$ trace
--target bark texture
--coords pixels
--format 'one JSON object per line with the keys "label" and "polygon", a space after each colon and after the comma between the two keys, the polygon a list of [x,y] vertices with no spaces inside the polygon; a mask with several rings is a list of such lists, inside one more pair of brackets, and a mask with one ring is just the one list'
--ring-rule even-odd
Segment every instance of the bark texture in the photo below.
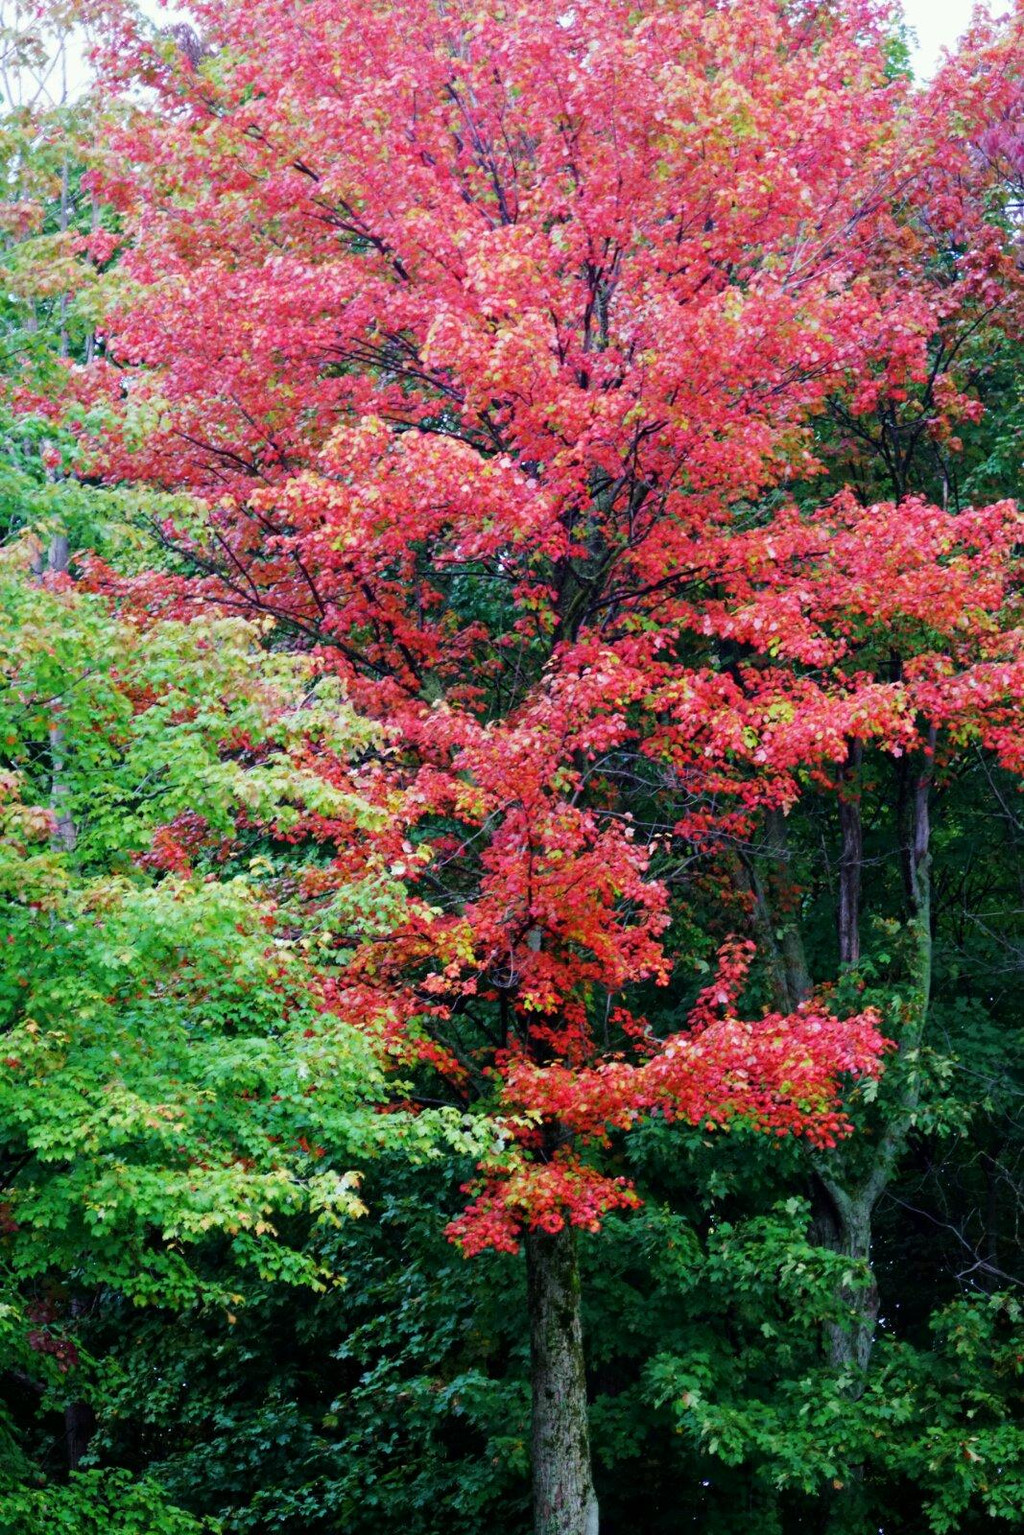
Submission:
{"label": "bark texture", "polygon": [[813,988],[804,949],[790,866],[791,858],[784,817],[779,810],[766,813],[761,847],[745,852],[737,852],[732,858],[731,871],[734,886],[749,900],[755,938],[760,952],[770,965],[774,1003],[781,1012],[790,1013],[809,997]]}
{"label": "bark texture", "polygon": [[791,869],[792,858],[787,835],[785,816],[781,810],[775,809],[766,812],[764,825],[765,841],[768,858],[770,903],[778,930],[778,940],[790,1011],[811,996],[813,985],[806,958],[801,930],[798,887]]}
{"label": "bark texture", "polygon": [[533,1494],[535,1535],[599,1535],[598,1507],[591,1476],[587,1405],[575,1231],[570,1226],[556,1233],[532,1232],[526,1237],[527,1289],[531,1338]]}
{"label": "bark texture", "polygon": [[81,1401],[73,1401],[66,1406],[64,1416],[64,1436],[66,1464],[69,1471],[77,1470],[87,1450],[95,1425],[95,1417],[89,1405]]}
{"label": "bark texture", "polygon": [[[868,1284],[842,1288],[840,1298],[848,1312],[845,1322],[826,1322],[825,1339],[829,1361],[834,1370],[850,1378],[848,1393],[854,1401],[862,1395],[873,1346],[879,1310],[879,1293],[873,1274]],[[860,1264],[871,1265],[873,1189],[857,1189],[851,1193],[827,1176],[821,1179],[811,1235],[815,1242]]]}
{"label": "bark texture", "polygon": [[[903,860],[908,909],[907,995],[899,1032],[900,1061],[889,1067],[899,1084],[865,1170],[855,1182],[842,1175],[842,1153],[818,1161],[818,1176],[827,1201],[815,1221],[823,1244],[870,1267],[873,1211],[891,1181],[907,1143],[920,1098],[920,1077],[913,1063],[924,1037],[930,1000],[932,965],[931,904],[930,798],[936,734],[932,727],[923,764],[914,776],[903,770],[900,782],[900,808],[903,825]],[[834,1367],[850,1375],[849,1394],[855,1399],[862,1394],[873,1348],[879,1305],[877,1288],[873,1278],[870,1284],[842,1293],[849,1312],[846,1326],[828,1325],[826,1330],[829,1355]]]}
{"label": "bark texture", "polygon": [[847,762],[840,776],[839,789],[839,813],[842,843],[839,872],[839,896],[838,927],[840,964],[844,966],[856,966],[860,959],[859,913],[863,858],[863,838],[858,780],[863,751],[862,743],[854,741],[849,744]]}

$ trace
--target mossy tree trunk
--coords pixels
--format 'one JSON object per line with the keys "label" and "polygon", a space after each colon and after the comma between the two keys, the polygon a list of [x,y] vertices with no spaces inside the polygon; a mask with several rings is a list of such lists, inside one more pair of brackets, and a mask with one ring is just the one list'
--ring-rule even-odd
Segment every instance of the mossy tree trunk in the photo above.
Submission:
{"label": "mossy tree trunk", "polygon": [[591,1473],[576,1234],[570,1226],[556,1233],[532,1232],[526,1237],[527,1290],[531,1340],[533,1501],[535,1535],[598,1535],[598,1508]]}

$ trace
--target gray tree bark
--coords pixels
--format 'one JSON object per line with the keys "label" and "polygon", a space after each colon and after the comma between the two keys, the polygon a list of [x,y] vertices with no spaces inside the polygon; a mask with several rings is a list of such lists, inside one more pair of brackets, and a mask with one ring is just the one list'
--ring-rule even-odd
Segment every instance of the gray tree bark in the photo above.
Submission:
{"label": "gray tree bark", "polygon": [[777,808],[766,812],[764,824],[766,849],[768,856],[770,900],[779,934],[778,943],[784,971],[790,1011],[811,996],[813,985],[805,954],[799,914],[793,907],[795,884],[791,868],[791,855],[783,812]]}
{"label": "gray tree bark", "polygon": [[860,953],[859,914],[863,856],[863,839],[858,779],[863,750],[862,742],[850,741],[847,762],[840,775],[839,792],[839,815],[842,841],[839,871],[839,898],[838,927],[840,964],[846,967],[859,964]]}
{"label": "gray tree bark", "polygon": [[587,1404],[575,1230],[567,1226],[557,1233],[531,1232],[525,1238],[528,1306],[531,1340],[533,1501],[535,1535],[599,1535],[599,1514],[591,1473]]}
{"label": "gray tree bark", "polygon": [[804,950],[798,913],[792,910],[792,879],[785,821],[781,811],[771,810],[765,814],[762,846],[752,851],[737,853],[732,861],[732,877],[737,888],[750,898],[755,937],[759,950],[770,966],[775,1006],[784,1013],[792,1012],[809,997],[813,988]]}
{"label": "gray tree bark", "polygon": [[[65,776],[66,744],[59,709],[52,712],[49,730],[49,741],[51,768],[51,806],[55,821],[53,840],[55,846],[69,852],[73,851],[77,842],[77,834],[70,803],[70,793]],[[46,554],[41,549],[33,570],[38,579],[42,579],[46,572],[67,573],[71,554],[67,534],[58,533],[53,536]]]}
{"label": "gray tree bark", "polygon": [[[899,1036],[900,1063],[890,1063],[889,1071],[904,1071],[898,1091],[875,1143],[867,1169],[855,1182],[844,1179],[842,1153],[817,1160],[818,1175],[831,1203],[834,1236],[824,1244],[864,1263],[870,1263],[873,1211],[888,1186],[906,1146],[920,1098],[920,1079],[915,1067],[904,1064],[915,1057],[924,1036],[930,1000],[932,960],[929,802],[936,731],[931,729],[924,766],[913,784],[905,840],[904,862],[909,911],[908,993]],[[870,1362],[878,1311],[878,1294],[873,1283],[845,1296],[851,1307],[850,1324],[845,1330],[831,1325],[827,1328],[830,1357],[838,1367],[853,1367],[860,1374],[850,1388],[854,1397],[863,1390],[862,1377]]]}

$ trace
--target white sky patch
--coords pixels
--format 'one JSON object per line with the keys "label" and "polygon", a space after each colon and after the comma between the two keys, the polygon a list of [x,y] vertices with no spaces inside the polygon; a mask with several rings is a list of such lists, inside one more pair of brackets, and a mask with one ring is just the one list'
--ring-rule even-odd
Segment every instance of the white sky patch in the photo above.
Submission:
{"label": "white sky patch", "polygon": [[[974,7],[973,0],[901,0],[906,20],[917,36],[917,46],[912,57],[916,78],[924,82],[931,77],[940,61],[943,50],[953,48],[969,25]],[[995,0],[991,7],[994,15],[1004,15],[1006,7]]]}

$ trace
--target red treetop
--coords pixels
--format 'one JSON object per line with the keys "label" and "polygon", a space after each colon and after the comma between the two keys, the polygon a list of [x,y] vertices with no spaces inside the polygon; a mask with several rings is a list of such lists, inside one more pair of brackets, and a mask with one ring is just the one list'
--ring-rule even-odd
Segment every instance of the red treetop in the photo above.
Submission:
{"label": "red treetop", "polygon": [[[950,361],[939,378],[934,344],[1000,302],[1010,324],[1019,272],[991,193],[1016,150],[1021,97],[1012,44],[991,36],[924,96],[887,74],[887,37],[876,6],[665,0],[515,0],[515,4],[311,0],[300,7],[199,0],[204,57],[146,47],[125,24],[110,73],[157,90],[158,108],[134,107],[96,180],[124,213],[126,286],[106,325],[105,360],[71,383],[82,403],[113,405],[119,426],[81,444],[92,471],[195,492],[206,518],[158,530],[201,574],[121,584],[134,602],[158,613],[212,601],[279,618],[391,733],[375,784],[390,821],[380,844],[413,893],[409,922],[388,945],[366,945],[339,978],[333,1006],[383,1019],[395,1050],[427,1062],[506,1119],[510,1149],[455,1230],[467,1247],[512,1245],[523,1226],[591,1225],[630,1193],[583,1164],[580,1147],[654,1110],[693,1122],[744,1119],[827,1143],[846,1129],[836,1102],[841,1073],[875,1071],[882,1039],[871,1015],[839,1022],[812,1000],[793,1015],[741,1022],[737,999],[749,955],[732,945],[683,1031],[660,1041],[627,1008],[631,985],[668,979],[669,882],[695,850],[712,850],[764,808],[790,805],[809,776],[827,782],[855,739],[903,753],[943,728],[952,742],[973,733],[1016,766],[1022,740],[1007,707],[1020,683],[1016,598],[1020,519],[1009,505],[957,518],[918,503],[864,508],[846,495],[809,516],[788,505],[785,488],[818,472],[813,419],[840,398],[852,426],[923,400],[921,429],[943,436],[975,409]],[[898,631],[909,658],[896,677],[882,667],[883,636]]]}

